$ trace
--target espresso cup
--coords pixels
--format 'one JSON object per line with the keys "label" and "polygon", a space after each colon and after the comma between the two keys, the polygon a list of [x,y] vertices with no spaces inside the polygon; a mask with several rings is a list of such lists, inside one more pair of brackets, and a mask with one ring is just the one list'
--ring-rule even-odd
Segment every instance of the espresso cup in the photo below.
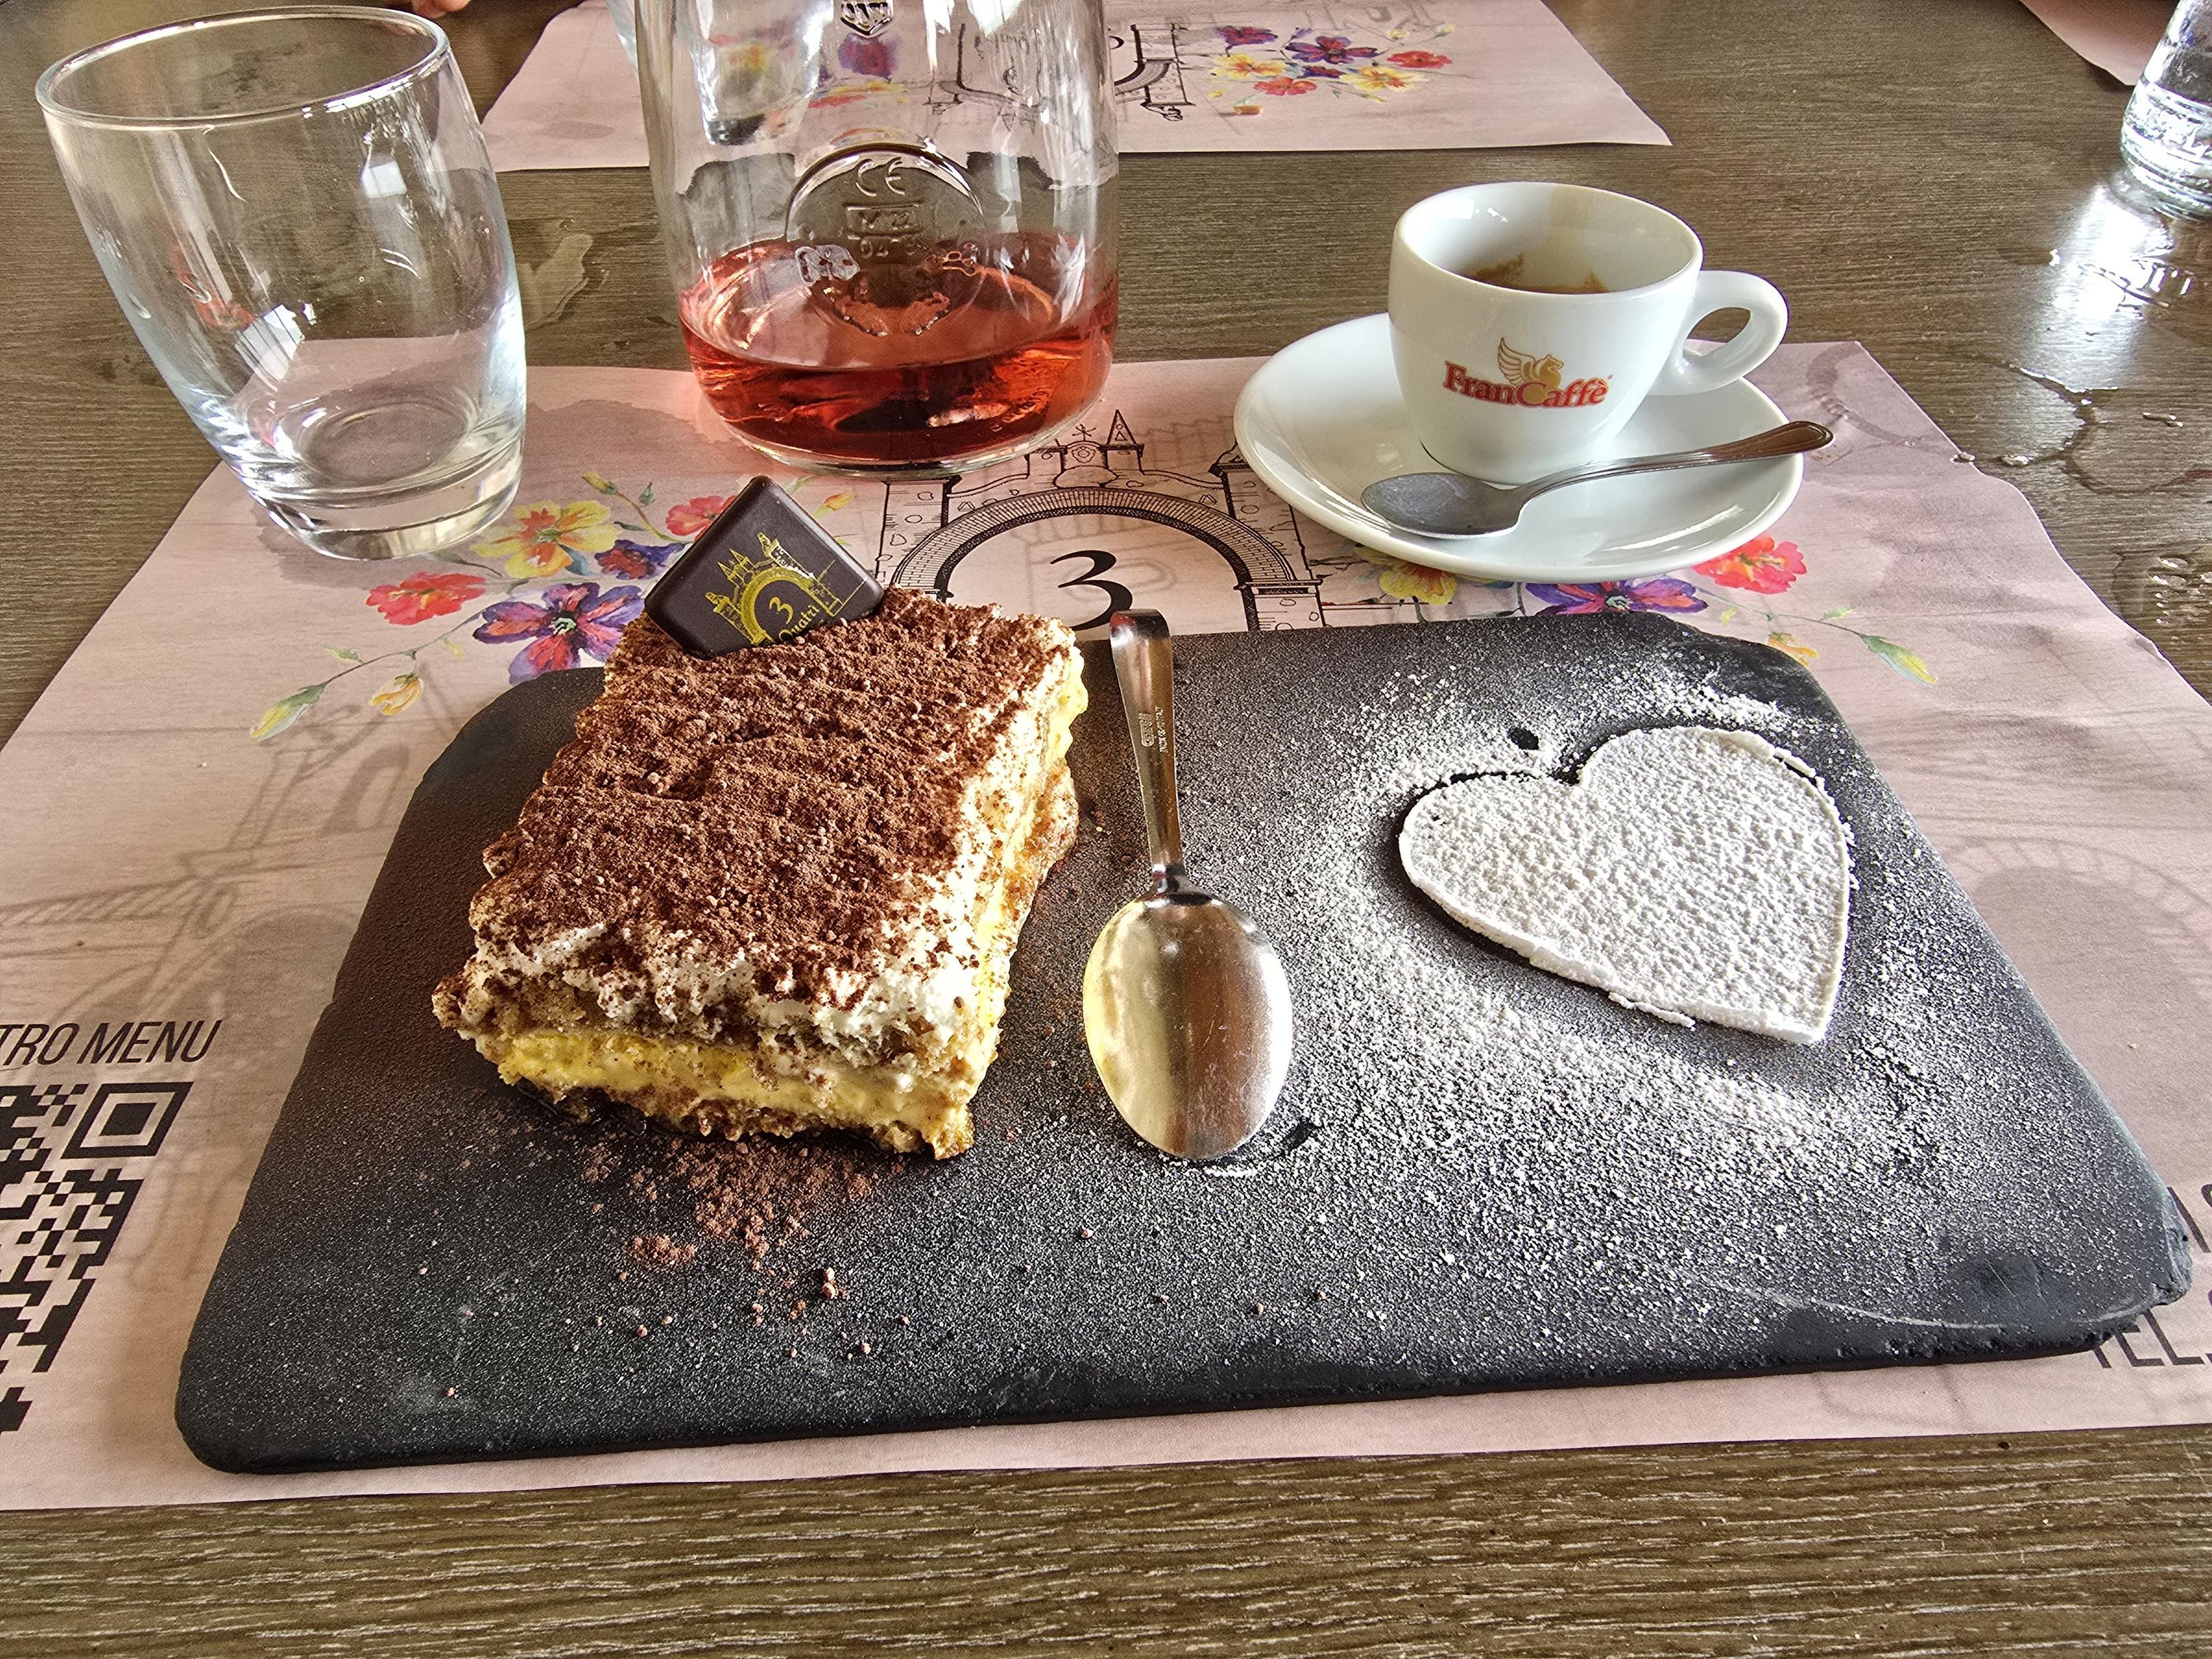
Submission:
{"label": "espresso cup", "polygon": [[[1507,183],[1455,188],[1414,204],[1397,222],[1389,279],[1389,316],[1395,368],[1407,411],[1420,441],[1443,466],[1496,483],[1520,483],[1575,465],[1603,447],[1647,396],[1705,392],[1739,379],[1769,356],[1786,330],[1787,305],[1774,286],[1748,273],[1703,270],[1703,245],[1687,224],[1655,205],[1606,191],[1553,183]],[[1741,307],[1751,320],[1726,343],[1692,355],[1686,348],[1691,329],[1714,311]]]}

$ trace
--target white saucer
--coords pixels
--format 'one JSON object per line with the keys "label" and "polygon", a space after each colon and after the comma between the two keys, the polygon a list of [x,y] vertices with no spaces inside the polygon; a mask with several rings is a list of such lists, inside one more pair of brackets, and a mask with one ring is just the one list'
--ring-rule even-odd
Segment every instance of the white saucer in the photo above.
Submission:
{"label": "white saucer", "polygon": [[[1514,531],[1482,538],[1440,538],[1395,530],[1359,504],[1361,491],[1380,477],[1439,468],[1415,437],[1398,392],[1386,314],[1372,314],[1335,325],[1297,341],[1267,362],[1247,384],[1235,410],[1235,433],[1243,457],[1269,487],[1307,516],[1365,546],[1454,574],[1498,580],[1547,581],[1618,580],[1674,570],[1741,544],[1770,526],[1794,499],[1803,477],[1802,456],[1636,476],[1570,487],[1532,501]],[[1783,411],[1747,381],[1739,380],[1705,394],[1649,398],[1600,455],[1632,455],[1698,447],[1784,423]]]}

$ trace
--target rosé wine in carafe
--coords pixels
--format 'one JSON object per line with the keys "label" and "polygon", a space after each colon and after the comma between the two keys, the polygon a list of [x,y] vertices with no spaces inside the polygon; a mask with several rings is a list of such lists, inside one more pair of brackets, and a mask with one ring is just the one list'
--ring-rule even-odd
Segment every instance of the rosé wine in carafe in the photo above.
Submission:
{"label": "ros\u00e9 wine in carafe", "polygon": [[641,0],[639,48],[656,191],[687,349],[708,399],[735,431],[767,452],[799,466],[863,471],[959,470],[1021,452],[1071,424],[1099,391],[1110,363],[1116,299],[1113,120],[1099,0]]}

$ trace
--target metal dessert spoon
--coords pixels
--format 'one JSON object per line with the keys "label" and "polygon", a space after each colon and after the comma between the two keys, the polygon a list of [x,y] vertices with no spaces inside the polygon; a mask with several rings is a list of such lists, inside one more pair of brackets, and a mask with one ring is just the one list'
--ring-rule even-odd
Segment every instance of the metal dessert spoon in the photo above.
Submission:
{"label": "metal dessert spoon", "polygon": [[1519,485],[1500,486],[1453,471],[1418,472],[1378,480],[1364,489],[1361,499],[1367,508],[1395,526],[1426,535],[1472,537],[1495,534],[1514,528],[1526,503],[1535,496],[1565,486],[1620,475],[1772,459],[1816,450],[1832,441],[1832,430],[1814,422],[1796,421],[1741,439],[1703,448],[1601,462],[1563,471]]}
{"label": "metal dessert spoon", "polygon": [[1274,947],[1236,907],[1192,885],[1182,866],[1174,770],[1172,647],[1166,623],[1157,611],[1116,612],[1109,623],[1111,650],[1135,757],[1155,889],[1111,916],[1090,952],[1084,977],[1084,1031],[1095,1066],[1121,1117],[1146,1141],[1176,1156],[1200,1162],[1222,1157],[1246,1141],[1263,1123],[1286,1076],[1292,1045],[1293,1015],[1285,973]]}

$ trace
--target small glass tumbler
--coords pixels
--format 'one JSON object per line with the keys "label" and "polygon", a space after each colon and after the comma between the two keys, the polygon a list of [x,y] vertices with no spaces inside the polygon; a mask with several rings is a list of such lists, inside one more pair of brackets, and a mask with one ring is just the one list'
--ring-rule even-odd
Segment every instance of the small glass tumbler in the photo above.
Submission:
{"label": "small glass tumbler", "polygon": [[2212,0],[2180,0],[2126,107],[2121,135],[2122,152],[2133,175],[2166,207],[2191,216],[2212,217]]}
{"label": "small glass tumbler", "polygon": [[465,541],[502,514],[515,492],[525,411],[524,336],[514,265],[496,183],[471,102],[441,31],[417,17],[357,6],[325,6],[239,14],[155,28],[88,49],[49,68],[36,88],[62,172],[101,266],[137,336],[186,411],[272,520],[318,552],[364,560],[431,553]]}
{"label": "small glass tumbler", "polygon": [[607,9],[611,15],[618,41],[635,70],[637,60],[635,37],[635,0],[606,0]]}

